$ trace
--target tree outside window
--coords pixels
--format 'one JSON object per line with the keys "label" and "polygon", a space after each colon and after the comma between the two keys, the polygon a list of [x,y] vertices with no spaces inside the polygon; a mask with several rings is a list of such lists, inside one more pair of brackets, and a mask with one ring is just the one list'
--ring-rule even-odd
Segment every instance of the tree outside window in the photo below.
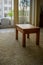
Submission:
{"label": "tree outside window", "polygon": [[27,20],[27,16],[29,16],[30,11],[29,13],[28,8],[30,8],[30,0],[20,0],[20,4],[19,5],[20,7],[19,16],[22,16],[23,20],[22,18],[22,22],[26,21]]}

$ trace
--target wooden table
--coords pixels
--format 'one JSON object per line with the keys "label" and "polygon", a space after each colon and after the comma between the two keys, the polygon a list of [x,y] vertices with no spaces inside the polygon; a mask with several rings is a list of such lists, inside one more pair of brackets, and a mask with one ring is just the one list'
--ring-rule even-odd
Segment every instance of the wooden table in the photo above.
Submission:
{"label": "wooden table", "polygon": [[36,33],[36,45],[39,45],[40,31],[40,28],[29,24],[16,24],[16,40],[18,40],[18,31],[22,32],[23,36],[22,37],[22,46],[25,47],[26,45],[26,35],[27,33],[27,38],[29,38],[29,34],[32,33]]}

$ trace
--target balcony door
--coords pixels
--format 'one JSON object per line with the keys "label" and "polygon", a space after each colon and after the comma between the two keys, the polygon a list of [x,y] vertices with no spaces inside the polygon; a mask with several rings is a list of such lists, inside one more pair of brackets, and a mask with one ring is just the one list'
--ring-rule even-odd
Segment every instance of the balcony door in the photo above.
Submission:
{"label": "balcony door", "polygon": [[19,23],[21,23],[25,24],[26,23],[30,23],[30,0],[18,0],[18,7],[19,19]]}
{"label": "balcony door", "polygon": [[0,0],[0,26],[5,27],[13,27],[14,25],[14,0]]}

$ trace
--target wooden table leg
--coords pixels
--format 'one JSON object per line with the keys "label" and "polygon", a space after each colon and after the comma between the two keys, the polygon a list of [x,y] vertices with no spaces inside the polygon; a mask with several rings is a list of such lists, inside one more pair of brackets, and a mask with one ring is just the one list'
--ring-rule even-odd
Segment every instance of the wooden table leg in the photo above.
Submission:
{"label": "wooden table leg", "polygon": [[27,38],[29,38],[29,34],[27,34]]}
{"label": "wooden table leg", "polygon": [[18,40],[18,30],[16,28],[16,40]]}
{"label": "wooden table leg", "polygon": [[26,47],[26,35],[27,34],[23,33],[22,44],[23,47]]}
{"label": "wooden table leg", "polygon": [[39,45],[40,35],[40,30],[38,30],[38,32],[36,34],[36,45]]}

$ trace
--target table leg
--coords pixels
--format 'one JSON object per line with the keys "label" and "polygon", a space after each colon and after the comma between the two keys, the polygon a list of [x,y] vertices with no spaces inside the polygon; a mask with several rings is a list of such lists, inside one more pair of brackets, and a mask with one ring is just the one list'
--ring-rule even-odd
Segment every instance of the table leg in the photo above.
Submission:
{"label": "table leg", "polygon": [[36,34],[36,45],[39,45],[40,33],[40,29]]}
{"label": "table leg", "polygon": [[29,38],[29,34],[27,34],[27,38]]}
{"label": "table leg", "polygon": [[22,44],[23,47],[26,47],[26,35],[27,34],[23,33]]}
{"label": "table leg", "polygon": [[18,30],[16,28],[16,40],[18,40]]}

